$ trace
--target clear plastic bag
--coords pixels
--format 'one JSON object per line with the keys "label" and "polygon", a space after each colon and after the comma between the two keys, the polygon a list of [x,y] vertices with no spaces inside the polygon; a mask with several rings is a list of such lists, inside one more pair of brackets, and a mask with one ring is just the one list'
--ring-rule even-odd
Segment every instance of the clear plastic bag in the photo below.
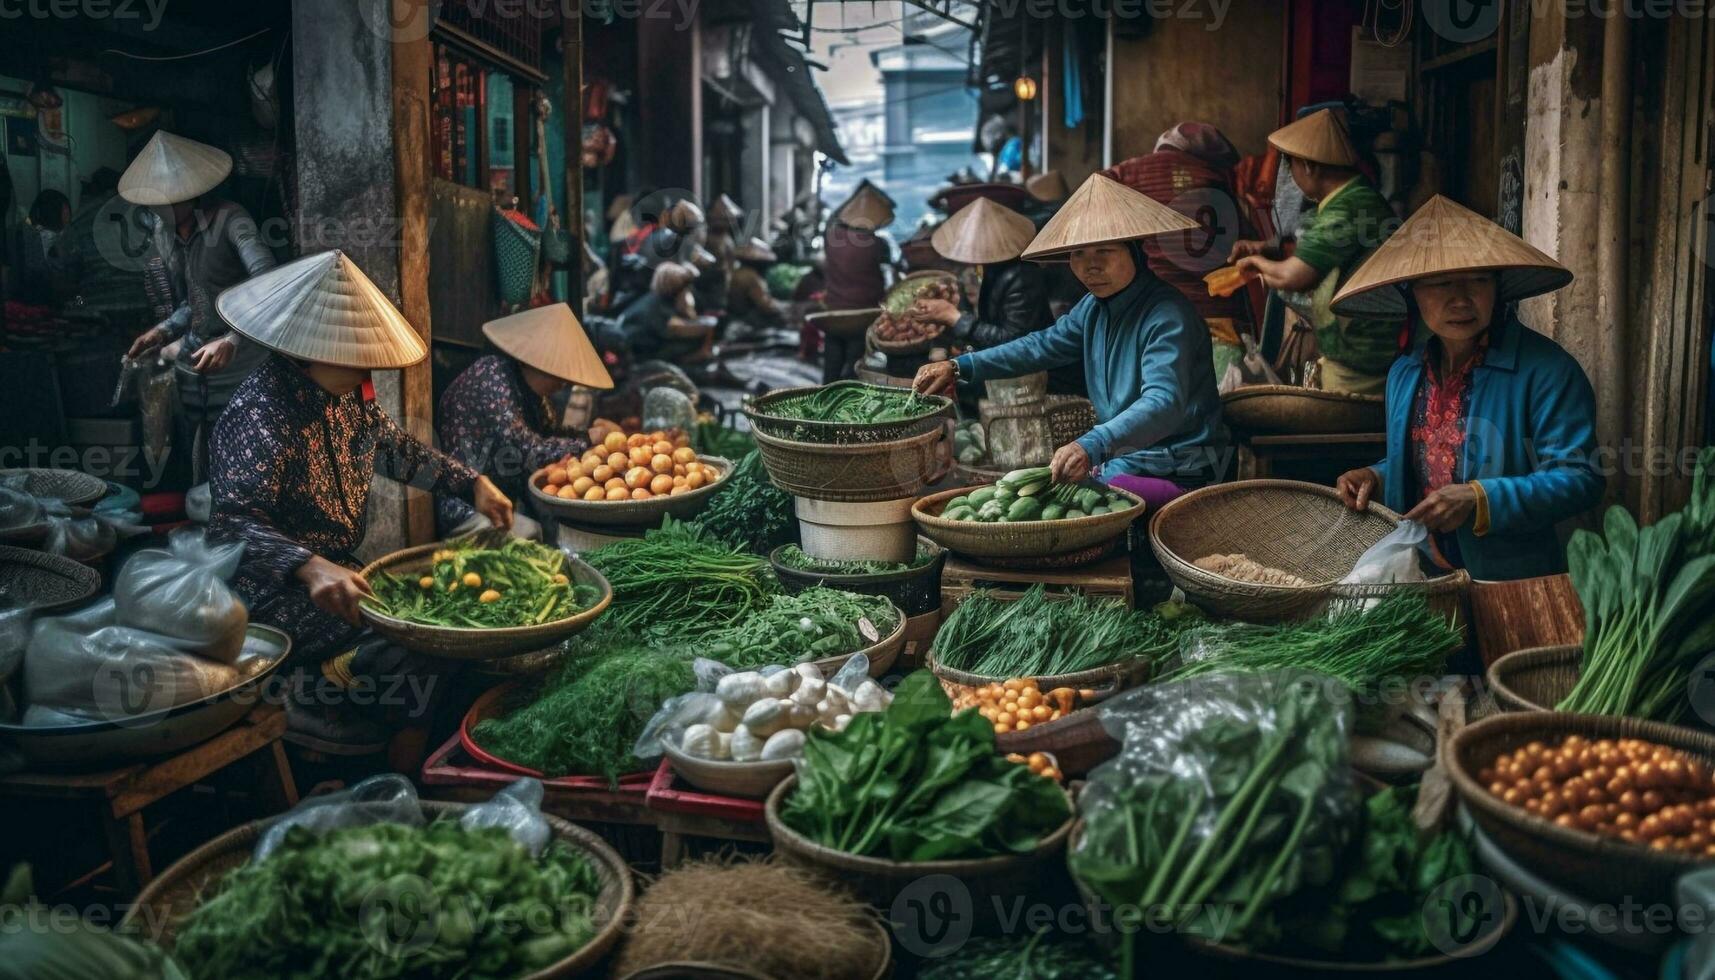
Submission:
{"label": "clear plastic bag", "polygon": [[108,599],[69,615],[39,619],[32,629],[24,660],[24,724],[54,726],[99,720],[129,725],[141,716],[224,692],[244,679],[241,669],[183,650],[174,638],[119,624],[114,600]]}
{"label": "clear plastic bag", "polygon": [[139,551],[125,563],[114,584],[114,596],[121,624],[173,637],[181,648],[224,663],[233,663],[241,651],[248,622],[247,608],[227,583],[236,571],[243,554],[243,543],[211,544],[201,530],[180,529],[172,534],[167,547]]}
{"label": "clear plastic bag", "polygon": [[1427,579],[1419,556],[1427,547],[1430,535],[1427,527],[1415,521],[1405,519],[1394,529],[1365,551],[1352,570],[1339,584],[1364,585],[1421,582]]}
{"label": "clear plastic bag", "polygon": [[676,430],[687,433],[691,432],[695,421],[695,411],[690,398],[683,392],[667,386],[660,386],[647,391],[643,401],[642,422],[644,431],[669,431]]}
{"label": "clear plastic bag", "polygon": [[1329,883],[1359,806],[1346,755],[1352,708],[1337,680],[1303,670],[1252,674],[1220,674],[1138,689],[1115,697],[1098,708],[1100,723],[1122,746],[1118,757],[1091,770],[1079,807],[1086,827],[1069,861],[1080,881],[1112,908],[1138,916],[1152,930],[1172,929],[1221,942],[1260,941],[1273,926],[1268,909],[1300,889]]}
{"label": "clear plastic bag", "polygon": [[0,478],[0,529],[27,527],[41,522],[44,516],[41,502],[26,490],[27,476],[19,475]]}
{"label": "clear plastic bag", "polygon": [[[821,690],[838,689],[846,715],[855,710],[854,701],[864,683],[875,686],[880,700],[863,700],[870,710],[881,710],[889,698],[869,677],[869,660],[865,654],[854,655],[831,677],[825,677],[810,663],[791,666],[769,665],[753,671],[737,671],[717,661],[699,658],[692,664],[698,683],[693,691],[668,699],[645,725],[632,749],[638,759],[653,759],[663,755],[663,742],[682,744],[686,731],[694,725],[710,725],[718,733],[731,735],[739,726],[748,706],[770,697],[793,701],[806,677],[805,670],[816,672]],[[796,674],[799,680],[789,686],[769,691],[762,687],[747,693],[722,688],[721,679],[740,674],[756,674],[761,685],[777,675]],[[831,722],[818,711],[813,724]],[[814,704],[825,703],[827,695],[819,693]]]}
{"label": "clear plastic bag", "polygon": [[75,510],[56,500],[44,501],[44,511],[49,529],[42,549],[48,552],[81,561],[89,561],[111,553],[120,540],[145,532],[146,528],[140,524],[141,516],[133,512],[91,512]]}
{"label": "clear plastic bag", "polygon": [[[345,790],[306,799],[266,827],[253,850],[252,861],[262,861],[280,847],[292,827],[302,827],[319,835],[342,829],[388,822],[418,828],[427,823],[414,785],[402,774],[375,775]],[[540,811],[545,789],[537,779],[522,778],[507,786],[488,801],[467,809],[458,822],[466,831],[495,826],[504,829],[534,857],[539,857],[549,844],[553,832]]]}

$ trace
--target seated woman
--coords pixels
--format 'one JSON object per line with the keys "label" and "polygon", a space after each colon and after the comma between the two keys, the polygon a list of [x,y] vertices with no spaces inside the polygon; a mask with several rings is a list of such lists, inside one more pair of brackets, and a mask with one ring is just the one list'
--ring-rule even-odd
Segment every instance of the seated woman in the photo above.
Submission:
{"label": "seated woman", "polygon": [[730,275],[726,309],[731,319],[759,327],[778,327],[785,323],[785,314],[770,294],[765,277],[765,272],[777,262],[777,256],[771,247],[759,238],[753,238],[733,250],[734,267]]}
{"label": "seated woman", "polygon": [[917,391],[947,393],[957,381],[981,382],[1081,363],[1099,424],[1089,432],[1055,451],[1051,465],[1057,482],[1076,482],[1097,471],[1110,484],[1137,493],[1154,507],[1219,478],[1225,467],[1228,442],[1211,362],[1210,338],[1205,324],[1181,293],[1149,272],[1136,239],[1186,230],[1193,223],[1166,207],[1099,174],[1087,180],[1023,253],[1025,259],[1069,258],[1073,273],[1090,293],[1050,327],[1002,345],[922,367],[915,380]]}
{"label": "seated woman", "polygon": [[1440,561],[1483,579],[1507,580],[1560,573],[1566,569],[1565,553],[1554,526],[1600,503],[1606,482],[1595,466],[1594,393],[1580,364],[1555,342],[1523,325],[1515,313],[1515,301],[1561,288],[1574,278],[1562,265],[1486,219],[1438,195],[1425,204],[1363,265],[1334,299],[1334,310],[1343,314],[1407,316],[1430,332],[1413,354],[1395,361],[1386,380],[1387,457],[1376,465],[1342,474],[1336,485],[1348,506],[1362,511],[1378,493],[1386,506],[1428,526]]}
{"label": "seated woman", "polygon": [[620,319],[620,325],[634,356],[639,360],[656,359],[674,362],[689,362],[706,356],[713,341],[713,324],[697,315],[690,289],[698,274],[692,267],[674,262],[665,262],[655,268],[649,292],[638,298],[625,310]]}
{"label": "seated woman", "polygon": [[[427,347],[408,322],[344,254],[335,249],[298,259],[225,290],[216,301],[217,312],[235,332],[271,352],[240,386],[213,430],[211,445],[212,538],[245,542],[244,556],[232,584],[249,609],[251,621],[275,626],[292,635],[294,660],[310,666],[352,650],[362,635],[357,605],[372,592],[354,555],[365,536],[368,496],[376,472],[427,491],[461,495],[498,528],[512,525],[512,503],[488,478],[406,433],[359,390],[372,370],[403,369],[427,358]],[[374,725],[313,697],[293,697],[287,704],[288,726],[296,741],[337,752],[374,745]],[[348,665],[353,677],[413,676],[428,669],[389,644],[363,643]]]}
{"label": "seated woman", "polygon": [[[480,358],[458,375],[441,396],[436,415],[437,434],[446,453],[491,478],[512,500],[528,500],[527,482],[530,474],[549,463],[588,450],[588,439],[555,426],[552,397],[574,384],[603,389],[612,388],[614,381],[569,306],[559,303],[527,310],[483,324],[483,333],[501,352]],[[443,493],[436,496],[438,529],[443,538],[487,528],[489,521],[455,493]],[[517,536],[539,540],[542,527],[527,515],[515,514],[513,530]]]}

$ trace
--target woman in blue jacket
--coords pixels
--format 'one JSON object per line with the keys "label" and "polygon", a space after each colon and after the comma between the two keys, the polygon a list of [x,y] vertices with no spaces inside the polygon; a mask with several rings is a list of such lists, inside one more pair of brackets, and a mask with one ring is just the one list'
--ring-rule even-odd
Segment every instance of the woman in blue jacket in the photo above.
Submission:
{"label": "woman in blue jacket", "polygon": [[914,380],[917,390],[927,393],[950,392],[956,381],[975,382],[1010,378],[1081,363],[1098,425],[1055,452],[1051,464],[1056,482],[1077,482],[1096,472],[1107,482],[1140,495],[1153,508],[1187,490],[1218,480],[1224,468],[1228,446],[1211,359],[1211,343],[1205,323],[1182,293],[1150,273],[1136,240],[1153,235],[1181,232],[1195,226],[1173,210],[1104,176],[1092,175],[1046,225],[1022,256],[1034,260],[1065,258],[1089,294],[1051,326],[998,346],[923,366]]}
{"label": "woman in blue jacket", "polygon": [[1478,579],[1507,580],[1559,573],[1566,569],[1565,553],[1555,526],[1599,504],[1606,484],[1595,464],[1594,393],[1584,370],[1561,346],[1519,322],[1513,303],[1563,287],[1574,278],[1568,269],[1493,223],[1438,195],[1411,217],[1358,271],[1334,299],[1333,309],[1342,315],[1406,313],[1428,330],[1414,353],[1393,363],[1386,386],[1387,457],[1376,465],[1342,474],[1337,485],[1348,507],[1363,510],[1379,490],[1385,505],[1428,527],[1440,563],[1466,569]]}

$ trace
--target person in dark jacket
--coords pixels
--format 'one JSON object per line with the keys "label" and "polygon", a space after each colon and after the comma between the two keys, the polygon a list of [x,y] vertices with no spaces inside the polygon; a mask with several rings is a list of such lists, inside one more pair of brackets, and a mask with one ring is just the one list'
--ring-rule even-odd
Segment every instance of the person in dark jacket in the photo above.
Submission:
{"label": "person in dark jacket", "polygon": [[[824,306],[830,310],[852,310],[879,307],[889,286],[888,273],[893,261],[891,245],[879,232],[894,220],[894,201],[867,180],[861,182],[851,197],[834,212],[825,233],[823,274],[825,279]],[[861,339],[826,336],[823,343],[823,383],[852,377],[854,364],[861,355]]]}
{"label": "person in dark jacket", "polygon": [[687,265],[670,262],[656,266],[649,292],[636,300],[624,311],[619,324],[634,357],[640,360],[658,359],[678,363],[706,359],[713,339],[713,323],[707,318],[699,316],[690,288],[697,276],[696,270]]}
{"label": "person in dark jacket", "polygon": [[732,319],[760,327],[777,327],[785,323],[785,313],[770,294],[765,276],[766,271],[777,262],[777,257],[772,248],[759,238],[753,238],[733,250],[735,265],[730,277],[726,309]]}

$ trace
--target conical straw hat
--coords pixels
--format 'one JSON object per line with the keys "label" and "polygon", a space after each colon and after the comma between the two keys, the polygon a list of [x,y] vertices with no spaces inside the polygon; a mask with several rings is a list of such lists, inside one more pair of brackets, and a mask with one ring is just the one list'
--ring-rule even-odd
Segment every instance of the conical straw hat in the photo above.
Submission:
{"label": "conical straw hat", "polygon": [[1331,109],[1323,109],[1270,133],[1268,143],[1284,154],[1320,164],[1354,168],[1358,163],[1358,157],[1341,116]]}
{"label": "conical straw hat", "polygon": [[975,265],[983,265],[1017,259],[1035,236],[1035,228],[1030,220],[988,198],[978,198],[957,212],[934,231],[931,240],[936,252],[950,260]]}
{"label": "conical straw hat", "polygon": [[226,289],[216,300],[217,311],[236,332],[266,347],[294,358],[343,367],[374,369],[397,369],[420,363],[429,353],[424,343],[407,320],[347,256],[337,249],[302,257]]}
{"label": "conical straw hat", "polygon": [[118,193],[129,203],[147,206],[165,206],[193,200],[217,187],[232,171],[232,159],[228,154],[215,147],[158,130],[126,170],[118,182]]}
{"label": "conical straw hat", "polygon": [[526,310],[485,323],[482,328],[484,335],[502,351],[516,360],[559,379],[593,388],[612,389],[613,379],[570,307],[563,302]]}
{"label": "conical straw hat", "polygon": [[1065,260],[1073,249],[1197,229],[1197,224],[1179,213],[1143,194],[1100,174],[1092,174],[1072,195],[1056,214],[1048,221],[1023,253],[1023,258],[1035,260]]}
{"label": "conical straw hat", "polygon": [[1397,285],[1441,273],[1492,270],[1499,272],[1498,302],[1510,302],[1559,289],[1572,281],[1574,274],[1551,257],[1487,219],[1445,197],[1436,194],[1385,240],[1345,283],[1331,303],[1334,311],[1343,315],[1402,315],[1407,308],[1405,293]]}
{"label": "conical straw hat", "polygon": [[634,202],[634,197],[630,194],[620,194],[613,199],[605,213],[607,220],[611,222],[616,221],[623,214],[628,213]]}
{"label": "conical straw hat", "polygon": [[707,215],[709,223],[713,226],[730,229],[743,218],[743,210],[729,195],[722,193],[708,206]]}
{"label": "conical straw hat", "polygon": [[893,201],[868,180],[863,180],[848,200],[841,205],[835,213],[835,220],[854,228],[873,230],[885,227],[895,218]]}
{"label": "conical straw hat", "polygon": [[771,263],[777,261],[777,256],[773,249],[760,238],[753,237],[735,249],[734,254],[737,259],[745,261],[763,263]]}
{"label": "conical straw hat", "polygon": [[1048,170],[1029,178],[1025,183],[1026,190],[1035,199],[1046,202],[1060,201],[1066,198],[1070,191],[1064,177],[1056,170]]}

